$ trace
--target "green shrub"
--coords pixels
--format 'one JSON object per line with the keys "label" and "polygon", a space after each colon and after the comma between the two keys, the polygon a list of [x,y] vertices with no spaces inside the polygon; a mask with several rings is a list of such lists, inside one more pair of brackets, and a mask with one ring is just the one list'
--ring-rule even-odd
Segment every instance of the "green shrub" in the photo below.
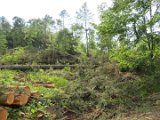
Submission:
{"label": "green shrub", "polygon": [[117,51],[117,49],[113,49],[111,54],[110,55],[110,59],[111,61],[114,60],[118,62],[119,64],[119,68],[121,72],[126,72],[126,71],[139,69],[143,71],[145,71],[147,67],[148,69],[150,65],[149,56],[150,58],[149,53],[149,51],[145,50],[147,51],[141,51],[137,49],[133,49],[122,46],[120,48],[119,47]]}
{"label": "green shrub", "polygon": [[4,64],[7,63],[18,63],[18,62],[24,55],[24,48],[20,47],[14,49],[8,53],[6,53],[6,54],[1,56],[0,61],[0,63]]}
{"label": "green shrub", "polygon": [[13,81],[13,79],[17,73],[17,71],[9,70],[0,70],[0,84],[3,85],[7,85],[16,84],[16,81]]}

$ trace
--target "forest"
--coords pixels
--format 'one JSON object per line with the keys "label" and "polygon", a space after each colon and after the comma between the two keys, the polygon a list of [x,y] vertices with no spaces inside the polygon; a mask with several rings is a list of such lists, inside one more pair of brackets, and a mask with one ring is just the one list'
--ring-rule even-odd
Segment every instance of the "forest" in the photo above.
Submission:
{"label": "forest", "polygon": [[7,20],[5,16],[0,16],[0,120],[159,120],[160,118],[160,0],[112,0],[112,5],[108,6],[105,2],[97,6],[97,10],[99,14],[99,24],[93,20],[94,13],[91,12],[86,1],[76,12],[75,21],[71,22],[69,13],[65,9],[59,12],[59,19],[53,19],[50,15],[46,15],[42,18],[34,18],[26,21],[25,19],[18,16],[13,17],[12,22]]}

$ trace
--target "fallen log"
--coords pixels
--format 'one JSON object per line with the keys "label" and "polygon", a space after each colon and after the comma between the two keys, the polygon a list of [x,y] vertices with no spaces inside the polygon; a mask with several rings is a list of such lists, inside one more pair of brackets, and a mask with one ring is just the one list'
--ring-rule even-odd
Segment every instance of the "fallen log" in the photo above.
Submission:
{"label": "fallen log", "polygon": [[52,84],[34,84],[35,87],[37,87],[41,86],[47,88],[52,88],[56,87]]}
{"label": "fallen log", "polygon": [[[49,68],[56,69],[63,69],[63,68],[67,66],[65,65],[0,65],[0,69],[14,69],[18,70],[16,69],[21,70],[35,69],[51,69]],[[69,67],[75,67],[75,65],[69,65]]]}
{"label": "fallen log", "polygon": [[55,87],[54,84],[43,84],[43,87],[48,88],[54,88]]}
{"label": "fallen log", "polygon": [[[18,70],[16,69],[21,70],[36,69],[51,69],[49,68],[56,69],[62,69],[66,67],[75,68],[79,67],[83,68],[87,68],[89,66],[85,65],[18,65],[14,64],[16,65],[0,65],[0,69],[9,69]],[[96,65],[92,65],[93,68],[98,66]]]}
{"label": "fallen log", "polygon": [[37,82],[33,82],[33,84],[52,84],[52,82],[50,81],[35,81]]}
{"label": "fallen log", "polygon": [[8,113],[6,109],[2,107],[0,107],[0,120],[7,120]]}
{"label": "fallen log", "polygon": [[7,93],[0,93],[0,104],[3,105],[11,105],[13,103],[14,99],[14,93],[13,92],[9,92]]}
{"label": "fallen log", "polygon": [[40,95],[41,94],[37,91],[31,91],[31,97],[36,98],[38,98]]}
{"label": "fallen log", "polygon": [[28,95],[24,94],[17,94],[19,95],[15,95],[15,99],[14,100],[13,105],[22,106],[27,104],[29,97]]}
{"label": "fallen log", "polygon": [[33,85],[36,86],[42,86],[46,88],[54,88],[55,86],[52,82],[48,81],[36,81],[38,82],[33,82]]}

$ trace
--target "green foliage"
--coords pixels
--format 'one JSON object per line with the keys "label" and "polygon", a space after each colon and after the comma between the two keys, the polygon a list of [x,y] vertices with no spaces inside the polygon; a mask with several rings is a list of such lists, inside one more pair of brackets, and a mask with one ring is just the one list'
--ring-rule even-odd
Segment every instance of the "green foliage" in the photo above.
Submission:
{"label": "green foliage", "polygon": [[[100,40],[100,44],[99,44],[102,50],[106,50],[112,54],[112,52],[117,51],[116,53],[118,53],[113,57],[120,62],[120,65],[122,71],[126,71],[133,68],[140,67],[144,68],[144,66],[152,66],[152,65],[154,61],[158,56],[156,54],[156,49],[159,49],[159,42],[157,41],[160,37],[158,32],[157,31],[158,27],[157,29],[156,23],[157,25],[159,21],[160,20],[158,15],[159,13],[158,8],[159,4],[160,3],[152,0],[147,1],[147,2],[143,0],[137,1],[130,1],[126,0],[122,1],[118,0],[115,0],[112,7],[105,9],[101,12],[101,22],[99,26],[98,27]],[[154,11],[154,7],[158,9]]]}
{"label": "green foliage", "polygon": [[[82,46],[81,48],[84,31],[87,29],[88,41],[87,46],[91,46],[91,52],[95,53],[96,50],[94,50],[96,45],[95,44],[94,39],[95,32],[89,23],[92,15],[90,11],[88,10],[87,5],[88,4],[84,3],[83,7],[79,10],[84,12],[83,13],[79,12],[77,12],[77,16],[82,19],[78,20],[87,25],[82,25],[79,23],[73,23],[70,28],[64,28],[64,20],[68,15],[66,10],[61,11],[61,14],[62,20],[57,19],[53,20],[52,16],[47,15],[46,14],[44,18],[32,19],[25,21],[23,18],[16,16],[12,19],[14,24],[10,25],[10,24],[5,18],[4,16],[0,17],[0,41],[1,39],[0,49],[13,49],[19,47],[25,47],[26,49],[24,59],[25,63],[27,63],[26,61],[32,62],[32,58],[32,54],[31,50],[35,49],[35,53],[37,57],[39,58],[34,60],[33,61],[36,62],[41,62],[40,57],[41,59],[42,54],[37,55],[41,51],[39,50],[44,50],[42,52],[50,48],[56,51],[73,55],[77,54],[77,52],[82,52],[83,55],[86,51],[86,47],[85,43],[83,48]],[[85,12],[87,12],[86,16]],[[27,55],[31,54],[31,56]],[[28,52],[29,50],[31,53]],[[87,27],[90,26],[90,28]]]}
{"label": "green foliage", "polygon": [[75,39],[71,32],[68,32],[70,31],[66,28],[64,28],[64,29],[58,32],[56,39],[56,44],[58,45],[56,45],[58,50],[63,51],[67,51],[67,52],[72,54],[73,53],[74,53],[76,48],[78,44],[78,42],[76,38]]}
{"label": "green foliage", "polygon": [[24,53],[24,48],[20,47],[13,49],[12,51],[8,53],[1,56],[0,61],[1,64],[6,63],[18,63],[18,62],[22,57],[23,59]]}
{"label": "green foliage", "polygon": [[54,25],[54,21],[51,19],[53,18],[48,15],[47,15],[42,19],[33,19],[29,20],[29,24],[30,23],[26,28],[26,41],[27,39],[29,44],[30,42],[30,45],[36,48],[43,49],[48,47],[52,40],[52,35],[50,31],[51,31],[51,26]]}
{"label": "green foliage", "polygon": [[5,49],[7,45],[7,41],[5,36],[0,30],[0,48],[1,50]]}
{"label": "green foliage", "polygon": [[7,47],[9,40],[11,30],[11,26],[9,22],[7,21],[5,17],[1,16],[3,17],[0,17],[0,38],[1,44],[0,45],[0,49],[5,49]]}
{"label": "green foliage", "polygon": [[27,75],[27,77],[29,80],[38,81],[49,81],[54,82],[52,83],[56,85],[55,86],[59,87],[63,87],[67,85],[68,83],[68,81],[62,76],[55,76],[54,72],[50,71],[45,71],[41,69],[39,71],[31,72],[30,71]]}
{"label": "green foliage", "polygon": [[17,71],[7,70],[0,70],[0,84],[3,85],[8,86],[6,85],[16,84],[16,81],[13,81],[14,76],[17,74]]}
{"label": "green foliage", "polygon": [[110,59],[112,59],[118,62],[119,64],[120,71],[125,72],[131,70],[144,70],[145,72],[146,67],[150,66],[149,65],[149,50],[147,54],[147,50],[146,52],[142,52],[141,50],[129,48],[125,46],[122,46],[122,45],[117,49],[112,49],[110,56]]}
{"label": "green foliage", "polygon": [[[29,85],[31,89],[31,90],[38,91],[41,95],[41,97],[45,98],[53,96],[54,94],[62,92],[62,90],[58,88],[46,88],[42,86],[34,87],[31,85]],[[53,83],[54,85],[54,82]]]}
{"label": "green foliage", "polygon": [[11,46],[9,46],[9,48],[24,47],[27,45],[27,41],[25,39],[25,31],[24,33],[25,27],[25,22],[22,18],[15,16],[13,19],[14,23],[13,21],[13,28],[11,32],[12,42]]}
{"label": "green foliage", "polygon": [[[45,114],[43,118],[46,120],[50,120],[51,118],[49,114],[50,113],[46,113],[45,108],[48,106],[52,105],[50,101],[51,100],[45,99],[44,99],[40,101],[39,101],[35,99],[30,99],[29,103],[26,106],[14,108],[15,109],[11,108],[8,108],[9,116],[8,115],[8,120],[22,120],[20,119],[32,120],[37,119],[37,114],[35,114],[40,112]],[[23,113],[26,115],[24,116],[20,115]]]}
{"label": "green foliage", "polygon": [[[143,76],[138,76],[129,72],[123,73],[118,77],[113,72],[110,68],[109,62],[100,67],[96,68],[96,70],[88,69],[90,68],[81,69],[81,73],[83,72],[83,75],[79,74],[80,76],[80,80],[78,80],[70,82],[66,88],[64,93],[56,94],[54,95],[52,99],[53,103],[54,103],[61,108],[62,108],[74,111],[70,113],[72,116],[76,116],[76,118],[82,119],[88,119],[86,118],[92,119],[95,117],[89,114],[92,109],[94,114],[94,110],[98,109],[102,110],[103,114],[98,115],[98,117],[96,117],[96,120],[107,119],[113,119],[114,116],[120,113],[125,113],[125,112],[143,109],[143,112],[147,110],[151,106],[147,103],[152,103],[149,99],[148,101],[148,96],[154,93],[160,92],[159,81],[158,82],[159,73],[160,72],[158,72],[152,76],[147,75]],[[58,116],[58,113],[57,115],[57,119],[61,118],[65,116]],[[128,74],[128,78],[126,77],[122,77],[126,74]],[[113,69],[116,65],[112,65]],[[56,111],[56,113],[60,112],[62,111]],[[109,72],[110,69],[112,72]],[[108,68],[103,68],[106,67]],[[117,77],[112,77],[115,76]]]}

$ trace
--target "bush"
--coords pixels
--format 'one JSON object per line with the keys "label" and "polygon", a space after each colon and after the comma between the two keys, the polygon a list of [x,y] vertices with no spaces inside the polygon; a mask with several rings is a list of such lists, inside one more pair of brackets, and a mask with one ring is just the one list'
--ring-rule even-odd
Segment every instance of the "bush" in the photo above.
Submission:
{"label": "bush", "polygon": [[118,49],[112,50],[112,54],[110,55],[110,59],[113,60],[117,61],[119,64],[119,68],[121,72],[131,71],[136,70],[146,71],[146,68],[149,68],[150,64],[151,64],[149,60],[150,60],[150,56],[149,51],[145,50],[147,51],[139,51],[136,49],[134,49],[126,48],[122,46],[123,47],[121,47],[117,50]]}
{"label": "bush", "polygon": [[16,48],[10,51],[4,55],[1,56],[0,61],[1,64],[7,64],[10,63],[8,64],[18,63],[19,62],[22,57],[23,59],[24,53],[24,48],[20,47],[19,47],[17,48]]}

